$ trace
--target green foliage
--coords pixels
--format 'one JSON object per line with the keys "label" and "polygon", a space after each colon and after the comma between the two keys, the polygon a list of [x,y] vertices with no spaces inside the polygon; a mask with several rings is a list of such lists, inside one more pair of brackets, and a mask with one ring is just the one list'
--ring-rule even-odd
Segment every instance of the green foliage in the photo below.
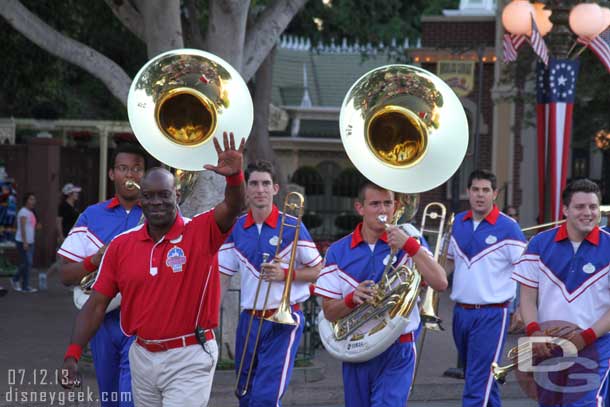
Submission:
{"label": "green foliage", "polygon": [[[333,0],[327,6],[320,0],[310,0],[306,5],[303,11],[292,21],[287,30],[289,34],[307,36],[315,43],[319,41],[326,42],[333,40],[340,41],[345,38],[352,43],[357,40],[361,43],[368,43],[377,44],[381,42],[388,44],[394,38],[401,40],[405,38],[414,39],[420,37],[420,21],[422,15],[439,15],[444,8],[457,8],[459,1],[454,0]],[[314,19],[322,20],[322,30],[318,29]]]}
{"label": "green foliage", "polygon": [[[0,85],[3,91],[0,97],[0,116],[55,118],[108,119],[126,119],[125,108],[112,96],[103,83],[81,69],[52,55],[36,46],[15,30],[4,20],[0,18],[0,35],[3,39],[3,56],[5,61],[0,70]],[[52,27],[64,34],[95,49],[117,63],[130,75],[134,75],[147,58],[144,44],[123,27],[103,1],[85,2],[76,0],[54,1],[22,0],[23,5]]]}

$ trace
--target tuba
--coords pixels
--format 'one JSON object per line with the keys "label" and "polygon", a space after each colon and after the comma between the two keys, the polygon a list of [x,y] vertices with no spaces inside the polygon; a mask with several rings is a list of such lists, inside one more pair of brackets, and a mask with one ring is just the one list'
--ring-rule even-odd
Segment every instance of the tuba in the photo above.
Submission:
{"label": "tuba", "polygon": [[[468,127],[465,113],[458,98],[445,82],[424,69],[407,65],[388,65],[366,73],[349,90],[343,102],[340,114],[340,128],[343,145],[354,166],[371,181],[389,190],[402,193],[413,194],[430,190],[447,181],[459,167],[465,155],[468,142]],[[318,316],[319,333],[324,347],[335,357],[346,362],[362,362],[381,354],[402,334],[409,321],[408,316],[417,301],[421,278],[416,269],[403,266],[394,269],[390,264],[377,286],[375,300],[356,307],[350,314],[334,322],[327,321],[322,310]]]}
{"label": "tuba", "polygon": [[204,164],[215,164],[217,155],[211,138],[217,138],[222,145],[222,132],[232,132],[237,136],[245,138],[249,136],[253,121],[253,106],[247,85],[235,69],[219,57],[204,51],[192,49],[178,49],[163,53],[152,59],[143,66],[132,82],[127,103],[130,124],[136,137],[145,150],[162,163],[171,167],[185,171],[202,171]]}
{"label": "tuba", "polygon": [[[222,146],[223,132],[231,132],[245,139],[249,136],[253,121],[253,105],[247,85],[236,70],[220,57],[204,51],[193,49],[177,49],[160,54],[147,62],[133,79],[128,96],[127,105],[130,125],[138,141],[146,151],[162,163],[177,170],[176,176],[181,202],[189,195],[197,179],[196,171],[202,171],[205,164],[216,164],[217,155],[212,139],[216,137]],[[88,299],[90,290],[98,273],[93,272],[83,278],[79,287],[74,290],[74,304],[80,309]],[[112,301],[106,312],[119,306],[120,294]],[[126,187],[130,189],[140,189],[139,184],[127,180]]]}

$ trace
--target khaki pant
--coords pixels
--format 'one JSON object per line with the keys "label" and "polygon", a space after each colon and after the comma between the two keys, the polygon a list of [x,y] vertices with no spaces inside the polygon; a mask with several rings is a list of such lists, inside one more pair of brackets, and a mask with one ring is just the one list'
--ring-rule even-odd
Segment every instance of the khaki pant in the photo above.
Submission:
{"label": "khaki pant", "polygon": [[211,340],[205,343],[207,351],[206,353],[200,344],[158,352],[150,352],[139,345],[134,341],[129,352],[134,403],[136,407],[204,407],[208,405],[214,373],[218,356],[218,348],[215,340]]}

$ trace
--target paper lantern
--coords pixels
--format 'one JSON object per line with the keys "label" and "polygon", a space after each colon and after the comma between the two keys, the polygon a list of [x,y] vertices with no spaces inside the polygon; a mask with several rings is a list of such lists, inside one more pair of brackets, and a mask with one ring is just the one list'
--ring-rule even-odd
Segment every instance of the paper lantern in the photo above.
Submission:
{"label": "paper lantern", "polygon": [[535,13],[533,6],[528,1],[522,0],[516,0],[506,5],[502,13],[502,22],[505,30],[512,34],[519,35],[531,35],[531,16]]}
{"label": "paper lantern", "polygon": [[550,32],[553,26],[550,20],[551,10],[546,10],[543,3],[536,2],[533,5],[535,12],[534,16],[537,28],[543,37]]}
{"label": "paper lantern", "polygon": [[594,3],[582,3],[575,6],[571,11],[569,15],[569,24],[572,31],[579,36],[591,39],[597,36],[604,28],[604,16],[600,7]]}

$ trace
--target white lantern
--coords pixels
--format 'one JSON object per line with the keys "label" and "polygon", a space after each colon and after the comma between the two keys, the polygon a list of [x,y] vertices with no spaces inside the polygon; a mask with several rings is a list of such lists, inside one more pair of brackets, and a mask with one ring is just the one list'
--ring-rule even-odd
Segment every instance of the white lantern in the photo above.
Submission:
{"label": "white lantern", "polygon": [[535,2],[533,6],[535,10],[534,18],[538,29],[541,35],[544,36],[550,32],[553,26],[550,20],[551,10],[544,9],[544,4],[539,2]]}
{"label": "white lantern", "polygon": [[591,39],[597,36],[604,28],[604,16],[600,7],[594,3],[582,3],[575,6],[571,11],[569,15],[569,24],[572,31],[580,37]]}
{"label": "white lantern", "polygon": [[610,27],[610,8],[605,7],[601,7],[602,14],[604,22],[604,26],[602,29],[602,31],[609,27]]}
{"label": "white lantern", "polygon": [[531,18],[534,14],[534,8],[527,0],[516,0],[506,5],[502,13],[502,22],[505,30],[514,35],[531,35]]}

